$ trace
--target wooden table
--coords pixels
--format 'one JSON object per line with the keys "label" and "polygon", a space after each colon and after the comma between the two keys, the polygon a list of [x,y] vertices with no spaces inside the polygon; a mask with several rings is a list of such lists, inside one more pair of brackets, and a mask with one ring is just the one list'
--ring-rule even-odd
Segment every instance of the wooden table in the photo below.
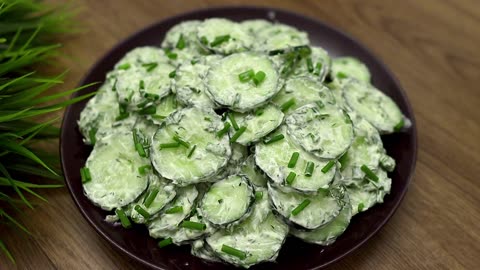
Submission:
{"label": "wooden table", "polygon": [[[277,6],[323,20],[353,35],[379,55],[394,72],[406,90],[415,110],[419,133],[419,153],[415,178],[405,199],[397,213],[378,235],[353,254],[335,265],[332,269],[480,269],[480,88],[480,2],[476,0],[409,0],[341,1],[335,0],[286,1],[261,1],[261,5]],[[19,217],[34,235],[27,236],[12,228],[1,232],[17,261],[16,267],[0,255],[0,269],[139,269],[140,266],[115,250],[90,227],[76,208],[67,190],[63,188],[44,192],[49,201]],[[169,16],[193,9],[226,4],[239,4],[244,1],[147,1],[112,0],[108,1],[78,0],[77,5],[85,8],[78,17],[87,32],[63,39],[64,51],[69,57],[59,63],[71,69],[64,89],[74,86],[97,59],[118,42],[140,28]]]}

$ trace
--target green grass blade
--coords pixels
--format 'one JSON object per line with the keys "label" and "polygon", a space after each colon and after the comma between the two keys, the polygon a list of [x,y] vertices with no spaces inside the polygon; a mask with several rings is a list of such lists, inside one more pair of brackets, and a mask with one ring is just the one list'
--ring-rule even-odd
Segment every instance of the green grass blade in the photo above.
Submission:
{"label": "green grass blade", "polygon": [[56,174],[56,172],[54,171],[49,167],[31,151],[27,148],[13,141],[4,140],[0,140],[0,147],[5,150],[28,158],[36,162],[50,171],[54,174]]}
{"label": "green grass blade", "polygon": [[0,250],[2,250],[5,255],[6,255],[9,260],[15,264],[16,263],[15,260],[9,251],[6,246],[3,242],[4,241],[0,240]]}
{"label": "green grass blade", "polygon": [[4,165],[10,170],[22,173],[38,176],[44,178],[60,181],[62,181],[63,177],[59,175],[54,175],[48,171],[42,168],[39,168],[34,166],[26,165],[27,164],[13,163],[15,164]]}
{"label": "green grass blade", "polygon": [[8,171],[2,163],[0,163],[0,173],[2,173],[7,179],[11,185],[11,186],[15,191],[21,199],[29,208],[33,209],[33,207],[27,199],[26,199],[21,191],[15,183]]}
{"label": "green grass blade", "polygon": [[22,230],[26,233],[30,235],[32,235],[31,234],[26,227],[25,227],[17,221],[12,217],[5,212],[4,210],[0,209],[0,216],[2,216],[6,218],[12,223]]}

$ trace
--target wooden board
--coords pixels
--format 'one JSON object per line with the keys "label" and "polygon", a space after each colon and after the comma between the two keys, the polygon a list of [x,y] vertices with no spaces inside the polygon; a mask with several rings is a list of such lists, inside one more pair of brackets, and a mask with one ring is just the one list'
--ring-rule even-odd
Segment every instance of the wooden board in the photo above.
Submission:
{"label": "wooden board", "polygon": [[[380,233],[359,250],[335,265],[332,269],[477,269],[480,265],[480,134],[480,7],[479,0],[401,0],[372,0],[274,1],[260,1],[259,4],[280,7],[320,19],[349,33],[365,44],[391,68],[406,90],[415,110],[419,133],[419,154],[415,178],[405,199],[397,213]],[[49,203],[40,203],[35,211],[27,210],[24,216],[17,216],[32,232],[32,236],[23,235],[17,229],[1,227],[2,237],[17,259],[16,266],[0,255],[0,269],[141,269],[140,266],[115,250],[88,225],[74,205],[67,190],[65,188],[41,193],[49,199]],[[71,69],[62,90],[74,87],[92,64],[116,43],[141,28],[166,17],[186,11],[215,5],[240,4],[245,1],[181,1],[76,0],[75,5],[83,8],[78,17],[84,32],[63,38],[65,58],[57,64]]]}

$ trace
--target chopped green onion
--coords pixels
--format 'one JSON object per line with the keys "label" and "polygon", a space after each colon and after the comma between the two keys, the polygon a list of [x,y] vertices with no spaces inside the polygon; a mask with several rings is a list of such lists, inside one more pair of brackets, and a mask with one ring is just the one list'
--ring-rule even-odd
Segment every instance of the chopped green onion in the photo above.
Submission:
{"label": "chopped green onion", "polygon": [[246,126],[243,126],[239,128],[231,138],[230,141],[231,143],[236,142],[236,141],[246,130]]}
{"label": "chopped green onion", "polygon": [[176,76],[176,70],[173,70],[173,71],[169,73],[169,78],[175,78]]}
{"label": "chopped green onion", "polygon": [[281,140],[284,139],[284,135],[282,134],[278,134],[270,138],[268,138],[263,141],[265,145],[266,144],[270,144]]}
{"label": "chopped green onion", "polygon": [[133,137],[135,148],[138,153],[141,157],[146,157],[147,155],[144,148],[143,149],[143,145],[139,142],[137,134],[136,131],[132,132],[133,136]]}
{"label": "chopped green onion", "polygon": [[194,145],[189,152],[187,156],[187,158],[190,158],[193,154],[196,149],[196,146],[198,145]]}
{"label": "chopped green onion", "polygon": [[183,207],[181,206],[177,206],[173,207],[169,209],[166,210],[165,213],[168,214],[182,213],[183,211]]}
{"label": "chopped green onion", "polygon": [[364,172],[368,179],[369,179],[375,182],[378,182],[379,179],[377,175],[365,165],[362,165],[361,168],[362,171]]}
{"label": "chopped green onion", "polygon": [[156,113],[156,107],[152,105],[147,107],[146,107],[142,109],[139,111],[137,112],[141,115],[152,115]]}
{"label": "chopped green onion", "polygon": [[292,155],[288,164],[288,168],[294,168],[296,164],[299,157],[299,152],[294,152]]}
{"label": "chopped green onion", "polygon": [[343,79],[348,77],[345,73],[341,72],[337,72],[336,77],[340,79]]}
{"label": "chopped green onion", "polygon": [[235,120],[233,113],[228,113],[228,117],[232,125],[235,130],[239,130],[239,127],[236,121]]}
{"label": "chopped green onion", "polygon": [[250,81],[255,75],[253,68],[248,70],[243,72],[238,75],[240,82],[244,83]]}
{"label": "chopped green onion", "polygon": [[213,40],[210,44],[211,47],[215,47],[218,46],[223,43],[228,41],[230,39],[230,35],[221,35],[223,36],[219,36],[215,37],[214,42]]}
{"label": "chopped green onion", "polygon": [[253,78],[253,81],[256,86],[260,85],[265,79],[266,77],[266,73],[262,71],[258,71]]}
{"label": "chopped green onion", "polygon": [[123,113],[125,114],[121,114],[115,118],[115,121],[120,121],[125,119],[129,117],[129,113]]}
{"label": "chopped green onion", "polygon": [[325,107],[324,103],[321,101],[317,101],[315,102],[317,106],[321,109]]}
{"label": "chopped green onion", "polygon": [[297,215],[305,209],[311,202],[309,199],[305,199],[303,202],[294,209],[293,209],[291,213],[293,213],[291,214],[295,216]]}
{"label": "chopped green onion", "polygon": [[296,173],[292,172],[290,172],[286,179],[287,184],[290,185],[292,184],[296,177]]}
{"label": "chopped green onion", "polygon": [[307,66],[307,69],[309,73],[312,73],[314,70],[313,63],[311,58],[307,58],[306,62]]}
{"label": "chopped green onion", "polygon": [[168,58],[173,60],[177,59],[178,55],[177,54],[170,51],[167,51],[166,54]]}
{"label": "chopped green onion", "polygon": [[81,179],[82,179],[82,183],[86,183],[90,181],[91,181],[91,175],[89,169],[86,167],[84,167],[80,169]]}
{"label": "chopped green onion", "polygon": [[151,191],[149,195],[147,196],[145,201],[144,203],[145,207],[149,208],[157,196],[159,192],[159,190],[160,189],[156,188],[155,189]]}
{"label": "chopped green onion", "polygon": [[158,120],[162,120],[166,118],[166,116],[165,116],[154,114],[155,115],[151,115],[151,117]]}
{"label": "chopped green onion", "polygon": [[315,164],[313,162],[309,161],[306,166],[305,172],[305,176],[309,177],[312,176],[315,166]]}
{"label": "chopped green onion", "polygon": [[341,165],[340,170],[343,171],[346,167],[348,160],[348,152],[347,152],[341,156],[338,160]]}
{"label": "chopped green onion", "polygon": [[123,70],[127,70],[131,67],[130,63],[125,63],[123,64],[118,66],[117,69]]}
{"label": "chopped green onion", "polygon": [[181,34],[177,42],[176,47],[176,48],[181,50],[185,48],[185,41],[183,35],[184,34]]}
{"label": "chopped green onion", "polygon": [[197,64],[200,60],[198,59],[193,59],[189,62],[193,65]]}
{"label": "chopped green onion", "polygon": [[264,110],[262,109],[258,109],[255,111],[255,115],[257,116],[261,116],[264,112]]}
{"label": "chopped green onion", "polygon": [[138,170],[141,175],[145,175],[147,172],[147,171],[152,169],[151,165],[145,165],[140,167],[139,166]]}
{"label": "chopped green onion", "polygon": [[197,222],[190,221],[184,220],[180,225],[180,227],[186,228],[194,230],[205,230],[206,228],[206,224]]}
{"label": "chopped green onion", "polygon": [[122,209],[116,209],[115,212],[118,217],[119,218],[121,223],[124,228],[130,228],[132,226],[130,221],[125,213]]}
{"label": "chopped green onion", "polygon": [[160,96],[156,94],[150,93],[145,93],[144,96],[146,99],[151,100],[156,100],[160,99]]}
{"label": "chopped green onion", "polygon": [[210,122],[212,121],[210,117],[204,117],[204,120]]}
{"label": "chopped green onion", "polygon": [[206,45],[209,43],[207,38],[204,36],[203,35],[200,39],[201,44]]}
{"label": "chopped green onion", "polygon": [[394,131],[397,132],[398,132],[403,128],[405,124],[405,121],[402,117],[402,119],[399,123],[394,126]]}
{"label": "chopped green onion", "polygon": [[89,135],[90,142],[93,146],[96,142],[96,136],[97,128],[91,128],[88,133]]}
{"label": "chopped green onion", "polygon": [[358,212],[362,212],[365,206],[364,207],[364,203],[360,203],[359,205],[358,203]]}
{"label": "chopped green onion", "polygon": [[223,135],[227,133],[229,130],[231,126],[232,125],[228,122],[227,121],[224,125],[224,128],[217,132],[217,137],[221,137],[219,138],[223,137]]}
{"label": "chopped green onion", "polygon": [[223,252],[230,255],[237,257],[242,260],[244,260],[245,259],[247,255],[246,252],[236,249],[227,245],[224,245],[223,243],[221,250]]}
{"label": "chopped green onion", "polygon": [[185,141],[178,136],[179,135],[174,135],[173,138],[173,140],[177,142],[181,145],[187,148],[189,148],[190,147],[190,143]]}
{"label": "chopped green onion", "polygon": [[149,219],[150,218],[150,214],[144,209],[139,205],[136,205],[134,208],[135,212],[136,211],[146,219]]}
{"label": "chopped green onion", "polygon": [[318,62],[315,67],[315,70],[313,74],[316,75],[320,75],[320,72],[322,68],[322,63]]}
{"label": "chopped green onion", "polygon": [[143,90],[145,87],[145,85],[144,80],[140,80],[139,84],[139,88]]}
{"label": "chopped green onion", "polygon": [[324,173],[326,173],[335,165],[335,161],[331,160],[320,170]]}
{"label": "chopped green onion", "polygon": [[255,194],[255,200],[258,201],[262,199],[263,197],[263,192],[259,191],[256,191]]}
{"label": "chopped green onion", "polygon": [[288,109],[294,105],[295,105],[295,98],[291,98],[291,99],[287,101],[280,106],[281,111],[284,112],[288,110]]}
{"label": "chopped green onion", "polygon": [[180,145],[180,143],[176,142],[172,143],[164,143],[160,144],[160,151],[161,149],[170,148],[178,148]]}
{"label": "chopped green onion", "polygon": [[171,237],[167,238],[158,242],[158,246],[159,248],[163,248],[164,247],[172,244],[173,242]]}
{"label": "chopped green onion", "polygon": [[142,67],[145,67],[147,72],[150,72],[155,69],[158,65],[158,63],[154,62],[150,63],[146,63],[142,64]]}

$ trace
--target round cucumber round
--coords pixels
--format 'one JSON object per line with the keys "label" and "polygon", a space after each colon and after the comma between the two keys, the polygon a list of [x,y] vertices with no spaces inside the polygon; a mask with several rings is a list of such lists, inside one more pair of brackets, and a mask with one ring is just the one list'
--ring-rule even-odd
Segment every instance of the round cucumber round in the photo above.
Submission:
{"label": "round cucumber round", "polygon": [[188,21],[184,21],[180,23],[173,26],[166,34],[161,45],[163,48],[176,49],[191,49],[197,47],[197,29],[201,22],[197,20],[190,20]]}
{"label": "round cucumber round", "polygon": [[191,248],[191,254],[195,256],[210,262],[221,262],[221,261],[206,243],[204,239],[200,239],[202,240],[196,240],[192,243]]}
{"label": "round cucumber round", "polygon": [[200,238],[213,234],[216,230],[212,225],[205,221],[202,217],[196,214],[184,219],[184,221],[188,221],[205,224],[205,228],[202,230],[193,229],[182,227],[178,227],[174,229],[157,231],[155,234],[155,238],[171,238],[173,243],[177,245],[187,244]]}
{"label": "round cucumber round", "polygon": [[145,117],[150,120],[157,125],[161,125],[168,116],[174,112],[184,107],[177,103],[176,95],[171,94],[161,99],[160,100],[155,106],[156,107],[155,111],[155,114],[147,114]]}
{"label": "round cucumber round", "polygon": [[201,44],[206,48],[217,53],[224,54],[228,54],[245,51],[252,47],[254,40],[252,35],[251,35],[239,24],[230,20],[221,18],[205,19],[198,27],[197,37]]}
{"label": "round cucumber round", "polygon": [[170,60],[165,54],[163,50],[157,47],[149,46],[145,46],[143,47],[139,47],[132,50],[125,55],[115,66],[115,71],[114,73],[128,70],[131,68],[142,67],[142,65],[149,63],[166,63]]}
{"label": "round cucumber round", "polygon": [[255,163],[255,159],[254,155],[250,155],[243,163],[241,166],[241,173],[245,174],[250,182],[251,183],[256,187],[266,187],[267,185],[268,177],[266,177],[264,173],[259,169]]}
{"label": "round cucumber round", "polygon": [[248,32],[252,35],[256,37],[258,37],[257,35],[260,31],[261,30],[272,26],[272,23],[266,20],[260,19],[254,19],[250,20],[246,20],[241,22],[240,24],[243,29]]}
{"label": "round cucumber round", "polygon": [[295,68],[292,73],[293,76],[308,76],[314,79],[319,82],[323,82],[330,71],[331,67],[331,59],[328,54],[329,53],[320,47],[311,46],[311,52],[310,56],[302,58],[297,64]]}
{"label": "round cucumber round", "polygon": [[256,36],[258,41],[255,45],[256,50],[269,52],[274,51],[281,50],[304,45],[308,45],[310,43],[306,32],[300,31],[294,27],[278,23],[276,23],[269,26],[270,27],[265,27],[259,30]]}
{"label": "round cucumber round", "polygon": [[351,77],[364,82],[369,83],[371,79],[371,75],[369,70],[367,66],[363,63],[357,59],[353,57],[339,57],[333,59],[331,69],[331,74],[335,79],[339,79],[341,80],[347,77]]}

